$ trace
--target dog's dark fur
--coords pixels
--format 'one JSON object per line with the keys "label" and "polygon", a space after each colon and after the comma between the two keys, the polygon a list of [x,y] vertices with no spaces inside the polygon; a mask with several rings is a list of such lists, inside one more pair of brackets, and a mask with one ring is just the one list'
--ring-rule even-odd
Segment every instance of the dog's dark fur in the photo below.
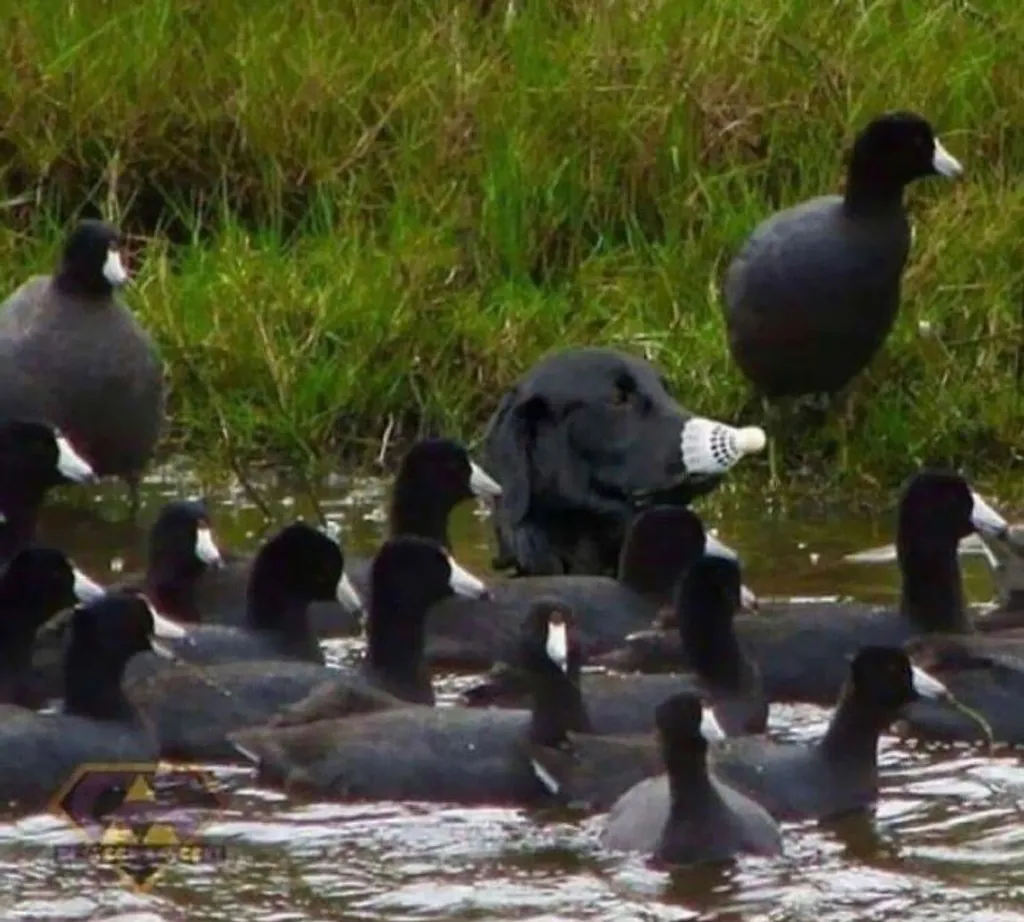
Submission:
{"label": "dog's dark fur", "polygon": [[684,504],[715,486],[719,477],[683,480],[680,444],[682,424],[692,415],[675,401],[658,371],[643,359],[609,349],[579,348],[548,356],[531,369],[503,398],[489,423],[485,438],[486,468],[501,484],[504,492],[494,511],[500,551],[494,565],[530,575],[568,573],[614,574],[627,523],[640,505],[652,502]]}

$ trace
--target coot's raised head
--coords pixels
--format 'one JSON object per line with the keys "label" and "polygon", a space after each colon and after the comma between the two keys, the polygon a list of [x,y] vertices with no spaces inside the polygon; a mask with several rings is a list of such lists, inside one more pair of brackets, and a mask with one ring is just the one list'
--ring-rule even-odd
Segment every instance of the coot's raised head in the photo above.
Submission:
{"label": "coot's raised head", "polygon": [[962,166],[946,149],[936,135],[930,123],[923,116],[910,112],[892,112],[876,118],[861,130],[854,143],[849,162],[848,179],[848,197],[892,197],[914,180],[932,175],[954,178],[962,174]]}
{"label": "coot's raised head", "polygon": [[79,222],[66,239],[56,279],[59,287],[69,293],[88,295],[105,295],[128,281],[128,274],[121,257],[122,234],[115,226],[102,221],[91,219]]}
{"label": "coot's raised head", "polygon": [[148,553],[151,565],[164,563],[186,571],[201,571],[209,567],[220,567],[224,562],[214,537],[207,507],[201,500],[177,500],[166,503],[161,509],[149,532]]}
{"label": "coot's raised head", "polygon": [[248,588],[249,614],[264,627],[285,627],[289,625],[267,623],[279,617],[292,617],[297,608],[305,609],[312,602],[336,600],[347,606],[359,610],[361,604],[344,571],[344,556],[339,540],[300,520],[283,527],[261,547],[254,560]]}
{"label": "coot's raised head", "polygon": [[501,495],[501,486],[471,458],[466,448],[456,441],[446,438],[428,438],[415,443],[403,458],[396,479],[421,490],[420,499],[440,493],[449,498],[452,503],[473,497],[495,497]]}
{"label": "coot's raised head", "polygon": [[919,667],[912,664],[906,653],[901,648],[878,646],[863,646],[850,663],[850,681],[853,695],[864,704],[877,711],[893,714],[905,706],[921,698],[936,700],[949,700],[952,696],[944,684]]}
{"label": "coot's raised head", "polygon": [[667,600],[683,572],[703,553],[705,545],[705,530],[699,517],[691,510],[681,506],[655,505],[642,510],[631,519],[620,555],[619,568],[619,579],[636,591],[657,601]]}
{"label": "coot's raised head", "polygon": [[372,561],[370,577],[372,605],[371,620],[385,618],[389,620],[414,615],[418,619],[424,618],[430,606],[448,596],[455,594],[471,598],[487,598],[488,591],[484,583],[457,563],[454,558],[435,541],[411,535],[403,535],[386,540]]}
{"label": "coot's raised head", "polygon": [[77,606],[71,614],[69,649],[89,658],[96,666],[105,665],[119,672],[131,657],[138,653],[150,651],[163,655],[169,655],[157,639],[159,635],[152,611],[144,596],[128,591],[110,592],[99,599]]}
{"label": "coot's raised head", "polygon": [[86,483],[96,479],[92,466],[59,431],[45,423],[26,420],[6,420],[0,424],[0,480],[8,487],[35,493],[66,482]]}
{"label": "coot's raised head", "polygon": [[708,743],[723,740],[726,736],[712,710],[703,705],[699,696],[690,692],[679,692],[668,697],[658,705],[655,711],[655,721],[667,764],[671,764],[685,751],[692,755],[704,755]]}
{"label": "coot's raised head", "polygon": [[524,617],[519,644],[519,667],[528,674],[550,674],[556,672],[574,679],[578,678],[582,665],[582,653],[575,626],[575,619],[571,608],[560,600],[552,597],[539,599],[534,602]]}
{"label": "coot's raised head", "polygon": [[977,494],[960,475],[952,472],[933,470],[923,470],[914,475],[906,484],[900,501],[897,544],[906,546],[908,542],[923,545],[940,543],[954,549],[958,541],[975,531],[989,536],[1001,538],[1009,535],[1009,526],[1005,519]]}

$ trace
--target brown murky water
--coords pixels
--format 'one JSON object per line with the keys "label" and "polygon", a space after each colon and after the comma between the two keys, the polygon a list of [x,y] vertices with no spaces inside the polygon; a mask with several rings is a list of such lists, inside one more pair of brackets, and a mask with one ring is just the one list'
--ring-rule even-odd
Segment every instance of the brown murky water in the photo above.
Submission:
{"label": "brown murky water", "polygon": [[[1024,918],[1024,825],[1021,821],[1024,770],[1015,756],[989,757],[970,751],[908,746],[890,738],[883,741],[883,793],[875,816],[841,823],[785,826],[786,856],[776,860],[742,860],[730,868],[666,874],[601,850],[595,842],[599,819],[573,823],[513,810],[401,805],[291,804],[279,794],[256,788],[245,769],[215,769],[231,793],[206,832],[208,840],[227,846],[227,862],[216,866],[174,866],[147,895],[132,892],[109,870],[91,866],[60,867],[54,861],[52,846],[79,841],[73,828],[46,814],[0,822],[0,919],[70,920],[313,922],[317,920],[792,920],[973,920],[983,922]],[[895,569],[841,564],[842,554],[889,540],[892,502],[842,515],[797,509],[766,509],[763,500],[725,492],[700,511],[743,556],[747,581],[761,594],[851,594],[882,601],[893,596]],[[67,549],[97,579],[138,566],[143,535],[133,528],[98,524],[89,506],[48,510],[43,536]],[[381,482],[328,483],[318,495],[323,511],[343,525],[346,547],[366,551],[379,540],[383,527]],[[222,546],[251,547],[263,529],[262,518],[240,489],[208,489]],[[490,558],[489,531],[479,509],[459,509],[454,532],[459,559],[484,575]],[[822,731],[827,712],[808,707],[772,707],[772,731],[785,738],[809,738]],[[143,524],[166,498],[200,491],[185,468],[168,467],[149,480]],[[309,505],[278,485],[265,492],[282,518],[308,513]],[[972,598],[986,600],[991,588],[981,563],[966,561]],[[122,495],[114,487],[94,500],[105,516],[119,516]],[[466,677],[441,677],[449,694],[463,685]]]}

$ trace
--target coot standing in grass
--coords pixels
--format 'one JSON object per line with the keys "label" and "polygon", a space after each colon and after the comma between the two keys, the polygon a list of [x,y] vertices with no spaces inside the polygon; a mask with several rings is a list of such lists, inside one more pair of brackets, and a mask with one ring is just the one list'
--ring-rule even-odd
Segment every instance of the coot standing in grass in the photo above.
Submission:
{"label": "coot standing in grass", "polygon": [[56,273],[29,279],[0,306],[0,419],[25,418],[45,420],[60,429],[91,464],[98,476],[116,476],[125,480],[131,491],[134,510],[138,502],[138,481],[155,448],[163,426],[164,408],[163,367],[153,341],[115,293],[129,278],[121,257],[122,234],[114,227],[97,219],[80,221],[66,239]]}
{"label": "coot standing in grass", "polygon": [[756,228],[729,267],[724,282],[723,310],[732,358],[759,393],[770,400],[812,394],[836,395],[869,364],[892,328],[900,302],[901,280],[911,244],[911,230],[903,200],[904,189],[911,181],[931,175],[958,177],[963,167],[942,145],[928,121],[913,112],[893,112],[874,119],[857,135],[849,161],[844,194],[820,196],[773,215]]}

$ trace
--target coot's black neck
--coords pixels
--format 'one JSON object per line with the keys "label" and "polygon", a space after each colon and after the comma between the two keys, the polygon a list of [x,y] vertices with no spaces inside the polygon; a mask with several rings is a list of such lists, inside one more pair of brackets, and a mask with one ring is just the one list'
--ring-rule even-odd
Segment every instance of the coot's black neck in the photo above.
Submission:
{"label": "coot's black neck", "polygon": [[903,212],[903,199],[905,184],[885,177],[850,170],[843,198],[843,211],[851,217],[868,217]]}
{"label": "coot's black neck", "polygon": [[101,720],[126,721],[137,719],[138,715],[122,690],[121,684],[126,661],[113,662],[107,657],[97,656],[95,650],[83,648],[72,640],[65,656],[64,671],[64,698],[63,709],[65,713]]}
{"label": "coot's black neck", "polygon": [[36,703],[23,700],[23,691],[30,678],[33,637],[29,632],[11,632],[10,636],[0,636],[0,704],[15,704],[34,707]]}
{"label": "coot's black neck", "polygon": [[707,743],[702,739],[691,741],[684,746],[662,745],[662,755],[668,777],[672,814],[689,814],[692,805],[706,802],[713,789],[707,767]]}
{"label": "coot's black neck", "polygon": [[847,767],[860,766],[869,769],[876,767],[879,737],[895,718],[895,714],[858,699],[851,685],[848,681],[844,686],[826,733],[818,744],[819,752]]}
{"label": "coot's black neck", "polygon": [[[731,613],[703,612],[700,618],[695,618],[692,613],[679,612],[681,640],[687,660],[699,677],[711,686],[732,691],[740,691],[750,681],[750,670],[743,651],[734,633]],[[721,620],[710,623],[712,618]]]}
{"label": "coot's black neck", "polygon": [[551,664],[550,668],[530,678],[533,691],[533,703],[531,715],[530,741],[539,746],[559,746],[570,732],[584,733],[592,731],[591,723],[581,694],[579,673],[566,673]]}
{"label": "coot's black neck", "polygon": [[114,288],[101,272],[93,270],[87,271],[76,268],[73,264],[63,263],[53,277],[53,284],[58,292],[74,297],[97,301],[104,301],[112,296]]}
{"label": "coot's black neck", "polygon": [[317,638],[310,625],[308,610],[311,600],[272,580],[261,580],[254,574],[247,593],[247,624],[251,630],[262,632],[267,636],[271,643],[289,656],[322,663],[324,659]]}
{"label": "coot's black neck", "polygon": [[902,580],[900,611],[917,629],[922,631],[965,632],[972,630],[972,626],[965,612],[965,600],[955,538],[948,541],[934,540],[923,546],[919,541],[898,541],[898,557]]}
{"label": "coot's black neck", "polygon": [[180,572],[166,564],[154,564],[150,569],[146,579],[147,591],[157,610],[178,620],[194,623],[201,621],[197,600],[196,587],[198,574]]}
{"label": "coot's black neck", "polygon": [[34,538],[39,514],[45,491],[39,488],[24,484],[17,484],[18,490],[11,489],[11,485],[5,486],[0,483],[0,562],[8,560]]}
{"label": "coot's black neck", "polygon": [[448,531],[448,521],[452,508],[451,500],[442,492],[422,489],[420,485],[399,476],[394,486],[389,511],[389,537],[414,536],[432,540],[450,551],[451,547]]}
{"label": "coot's black neck", "polygon": [[[417,701],[429,702],[433,700],[431,677],[425,661],[425,628],[426,614],[407,604],[402,610],[379,604],[372,605],[367,624],[367,643],[365,661],[372,671],[383,680],[386,687],[395,694]],[[381,617],[380,611],[387,611],[387,617]]]}

